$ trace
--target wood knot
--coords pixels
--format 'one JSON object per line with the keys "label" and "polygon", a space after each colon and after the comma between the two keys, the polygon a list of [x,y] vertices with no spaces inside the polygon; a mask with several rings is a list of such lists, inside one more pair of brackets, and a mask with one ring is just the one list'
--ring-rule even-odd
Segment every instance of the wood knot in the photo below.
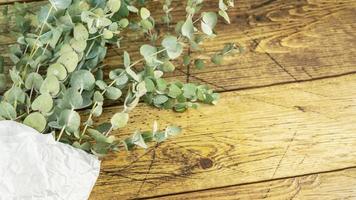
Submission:
{"label": "wood knot", "polygon": [[207,158],[200,158],[199,161],[199,163],[202,168],[203,169],[207,169],[212,167],[213,165],[213,161],[211,159]]}

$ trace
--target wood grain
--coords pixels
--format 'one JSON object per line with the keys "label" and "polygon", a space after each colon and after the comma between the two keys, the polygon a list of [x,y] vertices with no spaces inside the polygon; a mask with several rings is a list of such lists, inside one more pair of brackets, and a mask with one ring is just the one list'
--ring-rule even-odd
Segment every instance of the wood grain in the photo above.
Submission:
{"label": "wood grain", "polygon": [[162,197],[154,199],[169,200],[201,200],[205,199],[224,200],[230,200],[238,199],[245,200],[255,199],[253,200],[262,199],[279,199],[310,200],[321,199],[325,200],[340,199],[356,199],[356,193],[355,187],[356,183],[356,168],[348,169],[333,172],[323,173],[290,178],[246,185],[226,187],[218,189],[209,190]]}
{"label": "wood grain", "polygon": [[[155,119],[163,126],[167,124],[176,124],[181,126],[184,130],[183,134],[156,147],[145,151],[136,151],[132,153],[122,152],[103,162],[101,174],[93,193],[91,199],[125,199],[139,197],[145,197],[200,190],[254,182],[332,170],[356,165],[356,138],[355,133],[356,129],[354,116],[356,115],[356,91],[352,89],[356,83],[356,75],[336,78],[235,92],[223,93],[221,101],[217,106],[204,106],[200,109],[181,114],[174,113],[167,111],[160,111],[141,105],[132,114],[132,119],[127,129],[115,133],[119,136],[123,136],[133,132],[136,128],[146,129],[150,127]],[[121,109],[119,106],[106,109],[103,116],[99,121],[106,121],[115,112]]]}
{"label": "wood grain", "polygon": [[[206,59],[211,55],[217,52],[228,42],[236,42],[245,47],[244,53],[227,57],[223,65],[219,67],[208,62],[205,70],[197,70],[192,66],[188,69],[178,64],[177,72],[168,76],[177,77],[181,80],[187,79],[191,82],[198,82],[207,84],[219,91],[224,91],[301,81],[352,73],[356,73],[356,48],[353,48],[356,44],[356,2],[352,0],[344,0],[340,1],[334,0],[310,0],[290,1],[274,0],[270,1],[250,0],[237,0],[235,8],[230,11],[232,25],[222,24],[217,27],[218,36],[212,40],[207,42],[203,46],[203,52],[193,53],[194,56]],[[135,59],[139,56],[137,49],[145,41],[138,37],[128,37],[127,41],[123,41],[123,47],[128,49]],[[111,70],[115,65],[121,64],[121,50],[109,50],[106,61],[111,66],[106,69]],[[2,32],[0,38],[0,52],[6,52],[7,45],[14,41],[14,37],[9,33]],[[185,14],[183,1],[175,1],[175,8],[173,12],[176,21],[184,18]],[[207,9],[216,9],[216,0],[207,0]],[[9,29],[0,17],[0,29],[5,31]],[[155,1],[149,6],[161,7],[160,2]],[[157,17],[162,11],[157,8],[152,14]],[[41,4],[37,2],[33,5]]]}

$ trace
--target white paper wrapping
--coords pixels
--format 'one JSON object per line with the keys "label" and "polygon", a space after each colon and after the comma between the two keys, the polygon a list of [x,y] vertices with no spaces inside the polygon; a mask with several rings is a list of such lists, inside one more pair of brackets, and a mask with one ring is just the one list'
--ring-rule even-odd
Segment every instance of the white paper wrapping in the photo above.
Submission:
{"label": "white paper wrapping", "polygon": [[74,148],[69,145],[61,143],[55,141],[51,134],[44,135],[31,128],[13,121],[0,121],[0,200],[35,200],[39,199],[54,200],[83,200],[88,198],[93,187],[99,175],[100,167],[100,162],[96,157],[78,149]]}

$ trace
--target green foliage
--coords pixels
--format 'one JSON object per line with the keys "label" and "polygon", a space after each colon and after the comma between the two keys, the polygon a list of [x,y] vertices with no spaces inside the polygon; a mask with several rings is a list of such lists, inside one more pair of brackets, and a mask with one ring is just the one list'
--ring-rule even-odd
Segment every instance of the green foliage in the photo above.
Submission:
{"label": "green foliage", "polygon": [[[16,13],[15,20],[19,34],[17,44],[10,47],[10,58],[15,66],[5,76],[4,59],[0,57],[0,91],[6,90],[0,98],[0,120],[16,120],[44,133],[54,132],[56,139],[99,156],[104,156],[112,151],[117,151],[123,147],[129,150],[136,146],[147,148],[147,142],[161,142],[181,132],[180,127],[168,126],[165,130],[159,131],[156,121],[152,131],[137,131],[130,137],[121,140],[109,134],[114,130],[120,130],[126,127],[129,121],[130,111],[136,107],[141,100],[158,108],[171,109],[181,113],[189,108],[197,108],[199,103],[216,104],[219,96],[206,86],[191,83],[167,82],[163,77],[164,73],[173,72],[178,62],[186,66],[194,64],[198,70],[203,68],[207,60],[191,58],[191,51],[200,51],[199,45],[207,38],[213,37],[216,33],[215,29],[219,15],[228,22],[227,8],[233,6],[233,0],[219,0],[219,12],[200,12],[204,4],[202,0],[186,0],[186,19],[173,24],[173,16],[171,12],[175,5],[171,0],[164,0],[162,9],[164,13],[159,19],[155,19],[144,0],[137,1],[123,0],[49,0],[48,5],[43,6],[38,13],[33,14],[25,4],[15,4]],[[129,46],[121,46],[120,42],[125,36],[124,32],[133,32],[138,36],[143,35],[148,42],[139,48],[142,58],[134,61],[127,50]],[[103,70],[106,66],[103,62],[110,44],[114,44],[123,49],[123,65],[117,66],[106,75]],[[107,101],[123,102],[123,110],[113,114],[109,121],[98,125],[94,119],[103,113],[103,104]],[[217,64],[221,63],[224,56],[238,48],[233,44],[227,44],[222,51],[215,54],[211,60]],[[162,22],[168,26],[170,34],[160,36],[157,29]],[[88,109],[88,115],[83,119],[78,113],[80,109]],[[10,79],[13,84],[10,88],[7,84]]]}

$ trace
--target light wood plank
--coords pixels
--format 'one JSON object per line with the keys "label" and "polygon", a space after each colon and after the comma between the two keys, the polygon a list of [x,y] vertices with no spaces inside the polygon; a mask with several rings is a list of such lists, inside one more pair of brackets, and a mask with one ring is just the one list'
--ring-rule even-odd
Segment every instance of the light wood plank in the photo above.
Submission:
{"label": "light wood plank", "polygon": [[238,199],[245,200],[255,199],[253,200],[262,199],[279,199],[310,200],[321,199],[325,200],[340,199],[356,199],[356,193],[355,187],[356,183],[356,168],[339,171],[319,174],[317,174],[304,176],[260,183],[237,186],[226,187],[219,189],[215,189],[177,195],[168,196],[154,199],[169,200],[201,200],[205,199],[224,200],[233,200]]}
{"label": "light wood plank", "polygon": [[[221,24],[217,29],[218,37],[203,44],[203,52],[193,54],[195,56],[207,59],[222,48],[225,42],[237,42],[246,48],[245,53],[227,57],[223,65],[219,67],[208,62],[205,70],[196,70],[192,65],[189,70],[178,64],[178,71],[170,76],[179,76],[183,77],[189,74],[189,81],[207,84],[219,91],[231,90],[315,79],[349,73],[356,73],[356,59],[355,55],[356,35],[356,2],[352,0],[328,0],[276,1],[242,0],[236,2],[236,8],[230,10],[232,25]],[[128,49],[135,59],[139,57],[138,46],[146,41],[138,37],[129,37],[122,45]],[[107,70],[113,69],[113,66],[121,64],[121,50],[110,49],[106,61],[110,65]],[[0,38],[0,52],[6,52],[6,45],[14,41],[14,37],[9,33],[2,32]],[[173,12],[176,20],[184,19],[185,14],[183,1],[174,1],[175,8]],[[217,8],[215,0],[206,1],[208,10]],[[5,31],[9,29],[0,19],[0,30]],[[162,9],[152,9],[154,17],[160,15]],[[155,1],[151,7],[161,8],[160,1]]]}
{"label": "light wood plank", "polygon": [[[167,124],[176,124],[181,126],[184,130],[183,134],[179,136],[145,152],[139,150],[132,153],[122,152],[103,162],[101,174],[93,193],[91,199],[124,199],[200,190],[233,185],[333,170],[356,165],[356,138],[355,133],[356,129],[354,116],[356,115],[356,91],[353,89],[356,83],[356,75],[295,84],[291,84],[236,92],[222,93],[221,102],[216,106],[205,106],[197,110],[191,110],[186,113],[180,114],[154,109],[141,105],[133,112],[128,128],[115,133],[121,136],[131,133],[137,128],[148,129],[156,119],[163,127]],[[103,117],[98,121],[106,121],[115,112],[121,109],[119,106],[105,110]]]}

